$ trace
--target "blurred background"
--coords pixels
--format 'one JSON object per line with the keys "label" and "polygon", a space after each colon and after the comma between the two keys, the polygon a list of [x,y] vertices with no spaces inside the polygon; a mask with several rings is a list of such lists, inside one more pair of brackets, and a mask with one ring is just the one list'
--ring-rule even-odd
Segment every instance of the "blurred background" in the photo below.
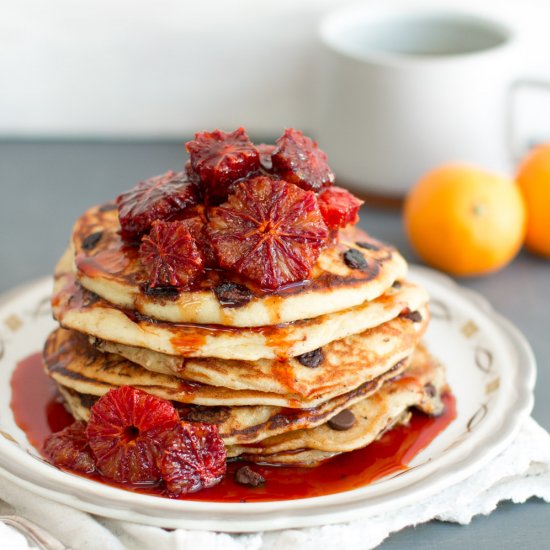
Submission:
{"label": "blurred background", "polygon": [[[0,135],[4,138],[94,138],[165,139],[186,137],[198,129],[216,127],[228,129],[243,125],[255,136],[278,136],[283,127],[292,126],[316,133],[315,103],[320,49],[317,34],[318,21],[327,11],[356,3],[345,0],[203,0],[163,0],[153,3],[140,0],[99,0],[74,3],[70,0],[1,0],[0,5]],[[483,13],[511,22],[518,32],[522,43],[521,76],[537,75],[550,77],[548,20],[549,10],[547,0],[500,0],[492,2],[469,0],[433,0],[429,2],[367,0],[361,3],[374,7],[385,6],[456,8]],[[525,116],[535,134],[544,132],[540,116]],[[546,103],[543,107],[550,121],[550,109]]]}

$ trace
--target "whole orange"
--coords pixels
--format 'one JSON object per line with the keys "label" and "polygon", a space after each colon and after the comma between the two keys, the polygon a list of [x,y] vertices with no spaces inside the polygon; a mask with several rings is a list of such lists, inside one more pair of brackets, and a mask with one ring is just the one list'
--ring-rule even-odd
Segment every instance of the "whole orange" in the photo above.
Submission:
{"label": "whole orange", "polygon": [[521,247],[525,233],[526,214],[522,195],[513,180],[469,166],[461,165],[446,165],[428,173],[416,183],[406,198],[404,212],[405,227],[413,246],[426,263],[455,275],[477,275],[497,270],[511,261]]}
{"label": "whole orange", "polygon": [[524,196],[527,209],[527,229],[525,243],[530,250],[544,256],[550,257],[550,144],[545,144],[537,147],[529,153],[520,165],[517,177],[517,182]]}

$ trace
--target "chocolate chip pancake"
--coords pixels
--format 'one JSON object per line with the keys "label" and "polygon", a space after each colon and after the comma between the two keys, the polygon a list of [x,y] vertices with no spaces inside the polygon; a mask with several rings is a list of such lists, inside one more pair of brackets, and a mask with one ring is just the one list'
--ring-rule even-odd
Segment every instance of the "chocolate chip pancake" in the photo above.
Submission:
{"label": "chocolate chip pancake", "polygon": [[[176,323],[214,324],[241,327],[272,325],[307,319],[353,307],[381,296],[392,283],[405,277],[407,269],[406,262],[394,248],[374,239],[355,226],[341,230],[337,240],[320,255],[308,280],[284,286],[273,292],[262,291],[251,283],[216,269],[205,270],[204,278],[195,287],[181,292],[176,289],[154,289],[147,286],[147,279],[139,260],[137,248],[125,242],[120,235],[120,228],[116,208],[103,205],[89,210],[80,217],[74,226],[71,245],[74,264],[72,268],[82,286],[115,305],[155,319]],[[354,250],[354,255],[363,259],[360,266],[351,267],[345,255]]]}
{"label": "chocolate chip pancake", "polygon": [[337,454],[365,447],[396,424],[407,422],[409,409],[414,407],[429,415],[437,415],[443,411],[442,394],[448,390],[444,370],[440,363],[428,354],[425,349],[421,348],[415,352],[410,365],[402,375],[385,383],[380,390],[348,407],[350,422],[342,427],[332,420],[312,429],[297,430],[262,440],[258,443],[241,446],[229,446],[228,456],[239,456],[244,459],[265,464],[305,465],[312,466]]}
{"label": "chocolate chip pancake", "polygon": [[[308,409],[289,409],[285,407],[253,406],[204,406],[180,405],[180,416],[192,422],[207,422],[216,424],[225,443],[228,447],[228,456],[242,456],[249,460],[268,463],[303,464],[323,460],[330,456],[365,446],[402,418],[409,408],[416,407],[428,414],[439,414],[442,406],[440,397],[447,387],[443,367],[421,348],[414,353],[410,366],[408,361],[402,361],[383,375],[362,385],[353,391]],[[74,387],[79,385],[61,376],[59,387],[71,412],[76,418],[87,420],[90,414],[89,409],[97,399],[97,395],[77,391]],[[350,428],[344,430],[334,429],[329,421],[348,408],[355,419]],[[156,394],[157,388],[146,387],[148,392]],[[165,392],[162,397],[170,397]]]}
{"label": "chocolate chip pancake", "polygon": [[165,354],[189,357],[210,357],[253,361],[265,358],[269,359],[295,357],[323,346],[332,341],[356,334],[395,318],[404,311],[415,311],[423,307],[428,301],[428,296],[422,288],[412,283],[404,283],[398,288],[390,288],[381,297],[346,310],[335,312],[311,319],[272,326],[243,328],[212,325],[177,324],[157,321],[117,307],[85,289],[76,282],[73,275],[59,270],[57,274],[52,302],[54,316],[63,327],[79,331],[98,338],[130,346],[141,347]]}
{"label": "chocolate chip pancake", "polygon": [[[268,405],[228,406],[219,405],[224,391],[220,391],[215,406],[206,407],[187,404],[180,405],[180,416],[188,421],[215,423],[226,445],[252,443],[273,436],[290,431],[318,426],[354,403],[378,391],[385,381],[398,375],[405,370],[408,360],[402,360],[383,374],[363,384],[347,393],[325,401],[314,407],[301,409]],[[95,379],[88,378],[81,374],[46,364],[47,372],[58,384],[74,417],[88,421],[91,407],[97,398],[118,386]],[[136,372],[127,371],[132,377],[133,387],[144,390],[151,394],[168,399],[186,400],[180,387],[148,385],[147,381],[157,380],[164,375],[157,374],[153,376],[142,368]],[[107,372],[102,375],[103,379],[108,378],[113,381],[124,377],[124,371],[120,370],[121,364],[113,360],[113,367],[107,366]]]}
{"label": "chocolate chip pancake", "polygon": [[104,341],[95,346],[81,333],[60,328],[51,333],[45,344],[44,357],[48,373],[57,381],[82,393],[101,395],[113,386],[125,385],[130,379],[133,385],[174,401],[204,405],[251,405],[262,404],[301,408],[315,407],[322,402],[347,392],[383,374],[399,362],[412,354],[428,323],[428,313],[422,310],[423,320],[417,323],[403,316],[359,335],[330,343],[312,355],[287,361],[271,360],[252,362],[227,361],[211,359],[184,359],[179,372],[160,373],[151,368],[147,369],[132,361],[136,356],[146,355],[150,367],[156,358],[165,356],[136,348],[129,348]]}
{"label": "chocolate chip pancake", "polygon": [[191,381],[238,390],[254,390],[262,392],[271,392],[308,402],[315,399],[331,397],[345,392],[382,373],[403,358],[410,355],[427,328],[429,317],[427,310],[423,308],[418,312],[421,319],[412,320],[410,315],[398,317],[364,332],[334,341],[301,356],[287,359],[262,359],[255,361],[226,360],[214,358],[186,358],[153,352],[144,348],[132,347],[92,338],[93,345],[99,350],[120,355],[151,371],[179,377]]}

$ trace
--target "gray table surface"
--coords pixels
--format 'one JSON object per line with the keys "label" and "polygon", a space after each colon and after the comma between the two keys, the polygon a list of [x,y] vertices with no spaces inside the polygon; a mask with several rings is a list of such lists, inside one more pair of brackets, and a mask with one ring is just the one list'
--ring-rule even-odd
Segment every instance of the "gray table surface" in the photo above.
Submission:
{"label": "gray table surface", "polygon": [[[76,217],[91,205],[110,199],[145,176],[157,174],[169,169],[182,169],[184,151],[182,144],[171,142],[137,143],[102,142],[0,142],[0,292],[49,273],[67,244],[70,229]],[[538,362],[538,376],[534,417],[546,430],[550,428],[550,262],[523,252],[513,263],[499,273],[485,278],[467,279],[459,282],[485,295],[499,311],[515,323],[530,341]],[[522,505],[504,503],[488,517],[478,517],[467,527],[437,522],[407,529],[393,535],[381,546],[385,549],[418,548],[445,548],[462,550],[466,548],[550,548],[550,507],[535,498]],[[380,238],[396,245],[410,261],[418,261],[406,240],[398,213],[363,208],[361,225]]]}

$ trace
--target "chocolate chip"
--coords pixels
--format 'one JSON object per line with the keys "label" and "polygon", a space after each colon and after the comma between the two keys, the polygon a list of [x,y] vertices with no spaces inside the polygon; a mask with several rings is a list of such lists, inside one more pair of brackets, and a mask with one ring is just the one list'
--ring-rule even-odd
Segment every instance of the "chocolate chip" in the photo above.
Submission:
{"label": "chocolate chip", "polygon": [[356,249],[348,249],[344,254],[344,260],[347,266],[353,269],[360,269],[362,270],[368,268],[368,263],[362,253]]}
{"label": "chocolate chip", "polygon": [[403,313],[402,312],[401,317],[411,320],[413,322],[419,322],[423,320],[421,313],[418,311],[407,311]]}
{"label": "chocolate chip", "polygon": [[245,306],[253,297],[252,293],[246,286],[231,282],[224,282],[215,287],[214,292],[218,300],[223,307],[233,308]]}
{"label": "chocolate chip", "polygon": [[136,323],[144,322],[150,324],[157,324],[159,321],[141,313],[137,311],[121,310],[131,320]]}
{"label": "chocolate chip", "polygon": [[402,284],[401,282],[396,280],[392,285],[393,288],[396,289],[400,289],[402,288]]}
{"label": "chocolate chip", "polygon": [[212,424],[221,424],[231,415],[227,407],[204,407],[198,406],[192,409],[186,416],[186,420],[193,422],[202,422]]}
{"label": "chocolate chip", "polygon": [[364,241],[359,241],[355,243],[355,244],[360,247],[369,250],[377,251],[380,250],[380,246],[370,242]]}
{"label": "chocolate chip", "polygon": [[111,211],[117,209],[117,204],[113,202],[109,202],[104,204],[99,207],[99,212],[106,212]]}
{"label": "chocolate chip", "polygon": [[432,383],[426,383],[424,387],[425,394],[432,398],[436,396],[437,392],[436,388],[435,387]]}
{"label": "chocolate chip", "polygon": [[143,292],[148,296],[155,298],[164,298],[172,300],[176,299],[179,295],[179,290],[177,287],[169,286],[161,286],[151,287],[148,283],[142,287]]}
{"label": "chocolate chip", "polygon": [[303,365],[310,368],[315,368],[319,366],[323,362],[324,358],[324,354],[323,353],[322,348],[317,348],[317,349],[307,352],[296,357],[297,360]]}
{"label": "chocolate chip", "polygon": [[265,483],[265,478],[260,474],[251,469],[249,466],[244,466],[235,471],[234,478],[237,483],[244,485],[253,487],[257,487]]}
{"label": "chocolate chip", "polygon": [[86,250],[90,250],[94,248],[100,240],[103,234],[102,230],[92,233],[83,239],[82,244],[82,249]]}
{"label": "chocolate chip", "polygon": [[90,307],[92,306],[100,300],[100,297],[96,294],[92,292],[89,291],[84,294],[82,301],[82,306],[85,307]]}
{"label": "chocolate chip", "polygon": [[338,431],[345,431],[349,429],[354,425],[356,420],[354,414],[348,409],[344,409],[337,414],[328,421],[328,426],[332,429]]}

